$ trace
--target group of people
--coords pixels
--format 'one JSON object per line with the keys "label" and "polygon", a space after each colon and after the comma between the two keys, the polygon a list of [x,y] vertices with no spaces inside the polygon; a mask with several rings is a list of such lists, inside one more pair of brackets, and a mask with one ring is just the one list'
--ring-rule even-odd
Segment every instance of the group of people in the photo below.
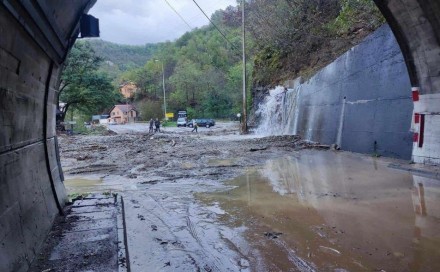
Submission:
{"label": "group of people", "polygon": [[157,120],[153,120],[153,118],[151,118],[149,124],[150,125],[149,128],[149,133],[161,132],[160,131],[160,122],[158,118],[155,119]]}
{"label": "group of people", "polygon": [[[161,132],[160,129],[160,122],[158,118],[155,119],[151,118],[149,124],[149,133],[152,133]],[[193,128],[192,132],[197,132],[198,126],[197,122],[194,119],[193,122]]]}

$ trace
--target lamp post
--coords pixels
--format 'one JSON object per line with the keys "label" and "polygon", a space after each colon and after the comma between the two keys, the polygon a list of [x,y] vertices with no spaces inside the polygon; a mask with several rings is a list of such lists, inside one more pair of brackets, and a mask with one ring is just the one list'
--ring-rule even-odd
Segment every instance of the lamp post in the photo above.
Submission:
{"label": "lamp post", "polygon": [[164,69],[164,65],[162,61],[156,59],[155,62],[160,62],[162,66],[163,83],[163,87],[164,103],[164,114],[165,120],[167,120],[166,111],[167,113],[166,108],[166,101],[165,84],[165,80]]}
{"label": "lamp post", "polygon": [[246,41],[245,30],[245,0],[242,0],[242,57],[243,67],[242,71],[243,75],[242,76],[243,92],[242,111],[243,111],[242,115],[243,121],[241,125],[241,131],[243,134],[247,134],[248,130],[247,123],[247,110],[246,83],[246,50],[245,45]]}

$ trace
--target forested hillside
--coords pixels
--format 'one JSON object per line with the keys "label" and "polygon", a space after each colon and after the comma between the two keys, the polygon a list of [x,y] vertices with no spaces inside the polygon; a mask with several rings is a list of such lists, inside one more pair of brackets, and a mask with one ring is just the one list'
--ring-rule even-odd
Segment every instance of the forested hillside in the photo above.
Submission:
{"label": "forested hillside", "polygon": [[[287,79],[293,79],[299,76],[309,76],[335,59],[381,25],[384,21],[372,0],[298,0],[294,1],[282,0],[253,0],[246,3],[247,14],[246,23],[247,32],[248,78],[249,86],[273,86]],[[242,92],[241,85],[241,6],[229,7],[225,10],[217,11],[212,17],[212,21],[226,37],[226,40],[213,24],[187,33],[173,43],[162,44],[153,58],[161,62],[148,61],[144,67],[126,72],[121,79],[134,81],[141,89],[136,98],[144,112],[144,116],[150,116],[160,111],[162,102],[161,86],[161,65],[164,63],[169,110],[187,109],[191,116],[225,117],[232,116],[241,111]]]}
{"label": "forested hillside", "polygon": [[159,44],[147,44],[143,46],[122,45],[109,42],[98,39],[86,39],[95,52],[97,56],[101,57],[103,61],[100,66],[100,70],[109,74],[110,77],[114,79],[118,79],[122,72],[140,67],[142,67],[154,54],[159,46]]}
{"label": "forested hillside", "polygon": [[[212,17],[213,22],[221,29],[227,40],[211,25],[188,32],[174,42],[162,44],[153,58],[148,61],[143,67],[125,72],[121,77],[121,81],[133,81],[140,88],[134,99],[136,103],[141,110],[145,118],[161,116],[161,107],[163,103],[162,80],[162,66],[163,64],[166,80],[165,85],[167,96],[167,108],[169,112],[185,109],[189,112],[190,117],[222,117],[226,118],[236,114],[241,111],[241,89],[242,79],[241,53],[240,49],[241,45],[240,28],[226,17],[224,11],[218,11]],[[249,61],[249,76],[252,71],[252,61]],[[248,48],[253,48],[251,40]]]}
{"label": "forested hillside", "polygon": [[[205,117],[224,118],[235,116],[242,109],[241,6],[231,7],[217,11],[211,17],[213,24],[189,31],[174,42],[136,46],[117,45],[99,40],[88,40],[94,51],[104,60],[99,68],[100,72],[108,74],[116,88],[120,84],[127,81],[135,82],[139,90],[131,101],[141,112],[143,119],[163,116],[163,88],[162,79],[164,75],[168,113],[186,109],[191,117]],[[372,0],[251,0],[246,2],[247,15],[246,19],[247,39],[246,45],[248,58],[248,93],[251,88],[260,87],[267,88],[299,76],[309,76],[335,59],[381,25],[384,21]]]}
{"label": "forested hillside", "polygon": [[372,0],[297,0],[293,1],[285,0],[259,0],[250,2],[249,7],[248,29],[256,44],[254,84],[261,86],[273,85],[286,79],[293,79],[299,76],[308,77],[335,59],[350,48],[355,45],[385,22],[380,12]]}

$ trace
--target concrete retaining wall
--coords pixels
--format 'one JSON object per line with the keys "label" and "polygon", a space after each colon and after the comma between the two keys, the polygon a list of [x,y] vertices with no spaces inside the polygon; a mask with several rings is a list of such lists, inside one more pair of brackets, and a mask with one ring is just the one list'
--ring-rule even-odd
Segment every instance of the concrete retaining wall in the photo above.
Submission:
{"label": "concrete retaining wall", "polygon": [[358,45],[347,52],[322,70],[298,88],[297,107],[296,111],[298,115],[295,121],[293,133],[301,135],[310,140],[328,144],[338,143],[342,149],[356,152],[377,154],[405,159],[411,159],[412,145],[411,119],[413,111],[413,104],[411,98],[411,86],[404,60],[398,45],[388,25],[384,25]]}

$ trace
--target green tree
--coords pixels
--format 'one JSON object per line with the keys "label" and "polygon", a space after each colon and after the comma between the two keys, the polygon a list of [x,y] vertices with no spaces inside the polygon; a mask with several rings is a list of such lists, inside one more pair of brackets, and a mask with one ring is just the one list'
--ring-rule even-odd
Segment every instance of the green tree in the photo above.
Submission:
{"label": "green tree", "polygon": [[164,114],[162,109],[162,105],[160,101],[154,101],[148,100],[143,102],[140,106],[141,115],[142,119],[147,121],[151,119],[155,119],[157,118],[162,119]]}
{"label": "green tree", "polygon": [[374,30],[385,22],[384,18],[375,4],[372,0],[340,0],[341,4],[341,9],[338,16],[334,21],[329,24],[329,29],[334,32],[340,35],[349,32],[353,28],[357,28],[366,27],[372,30]]}
{"label": "green tree", "polygon": [[73,107],[85,114],[91,115],[99,113],[114,104],[120,97],[119,93],[116,91],[107,75],[103,73],[98,73],[97,71],[102,59],[96,55],[94,51],[88,43],[79,41],[74,45],[68,56],[62,73],[58,97],[58,101],[64,103],[65,107],[61,109],[58,102],[58,109],[60,113],[59,121],[63,122],[70,107]]}
{"label": "green tree", "polygon": [[173,75],[170,77],[169,81],[174,91],[172,98],[185,104],[193,107],[200,103],[200,94],[203,88],[201,80],[203,76],[202,71],[198,68],[196,64],[190,60],[184,60],[179,62],[175,68]]}

